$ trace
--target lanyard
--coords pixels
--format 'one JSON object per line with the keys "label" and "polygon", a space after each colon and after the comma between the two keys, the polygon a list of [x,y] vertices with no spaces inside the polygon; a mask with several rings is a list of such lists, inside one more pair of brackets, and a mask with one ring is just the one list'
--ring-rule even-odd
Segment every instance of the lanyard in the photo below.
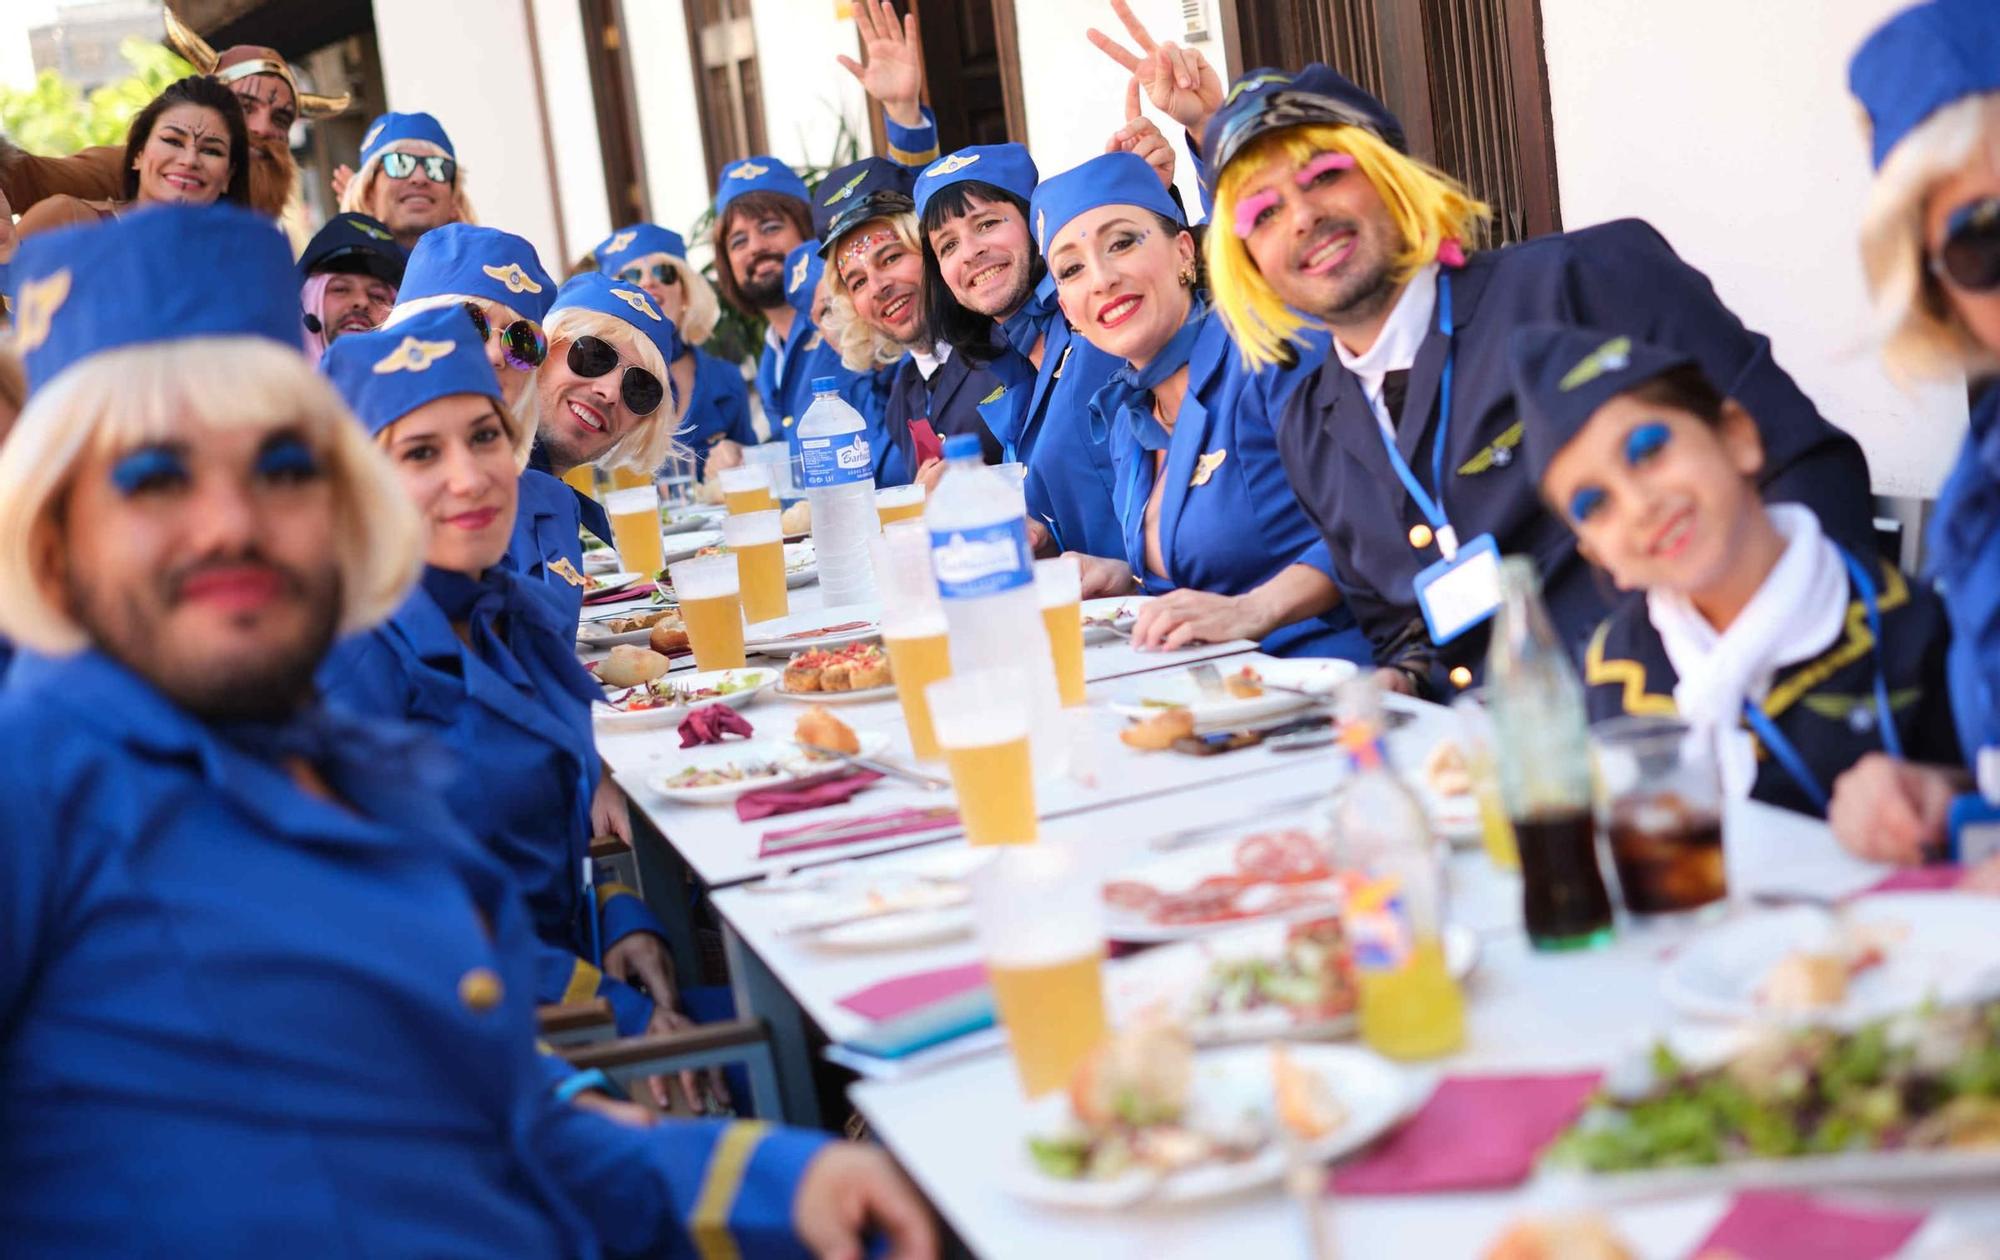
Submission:
{"label": "lanyard", "polygon": [[[1871,633],[1875,672],[1873,689],[1879,729],[1884,750],[1899,760],[1903,755],[1889,696],[1882,653],[1883,636],[1880,614],[1874,584],[1863,566],[1843,548],[1838,548],[1851,580],[1863,603],[1866,619]],[[1828,795],[1798,750],[1763,710],[1746,700],[1744,707],[1745,721],[1785,771],[1824,815],[1829,805]]]}
{"label": "lanyard", "polygon": [[1449,563],[1458,551],[1457,537],[1444,511],[1444,465],[1450,419],[1455,348],[1450,344],[1454,331],[1450,276],[1441,270],[1438,276],[1439,330],[1446,340],[1447,348],[1440,383],[1439,420],[1432,447],[1433,482],[1437,497],[1426,491],[1388,431],[1379,429],[1390,464],[1410,496],[1431,525],[1442,556]]}

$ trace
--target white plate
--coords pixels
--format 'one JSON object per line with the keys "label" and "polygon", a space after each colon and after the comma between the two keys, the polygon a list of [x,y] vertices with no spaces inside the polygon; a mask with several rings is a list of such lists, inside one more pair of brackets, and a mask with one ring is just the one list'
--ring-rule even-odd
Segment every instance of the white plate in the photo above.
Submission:
{"label": "white plate", "polygon": [[[1010,1135],[1003,1130],[996,1140],[1012,1140],[1017,1155],[1004,1185],[1015,1196],[1034,1203],[1066,1208],[1119,1209],[1140,1203],[1191,1203],[1232,1195],[1280,1181],[1287,1165],[1281,1140],[1276,1137],[1256,1155],[1238,1163],[1201,1166],[1163,1176],[1143,1169],[1099,1182],[1068,1182],[1045,1176],[1034,1166],[1027,1144],[1029,1136],[1053,1136],[1063,1132],[1071,1114],[1067,1091],[1057,1091],[1020,1108],[1020,1127]],[[1429,1093],[1435,1079],[1430,1074],[1407,1071],[1370,1052],[1352,1047],[1306,1044],[1289,1048],[1295,1065],[1319,1075],[1348,1113],[1344,1124],[1303,1149],[1316,1164],[1331,1161],[1365,1145],[1406,1117]],[[1269,1047],[1260,1045],[1206,1050],[1197,1054],[1190,1096],[1191,1117],[1260,1115],[1275,1129]]]}
{"label": "white plate", "polygon": [[630,584],[640,579],[643,575],[635,571],[625,571],[619,570],[593,577],[590,585],[584,589],[583,594],[586,599]]}
{"label": "white plate", "polygon": [[[1199,1043],[1212,1044],[1292,1038],[1329,1039],[1351,1036],[1358,1027],[1358,1015],[1353,1012],[1325,1019],[1299,1020],[1286,1008],[1275,1006],[1211,1015],[1193,1008],[1215,961],[1281,957],[1288,924],[1268,920],[1190,941],[1148,950],[1112,965],[1106,973],[1107,1008],[1114,1024],[1124,1023],[1149,1006],[1164,1004]],[[1447,924],[1442,934],[1447,970],[1461,983],[1475,970],[1480,952],[1477,934],[1461,924]]]}
{"label": "white plate", "polygon": [[663,509],[661,531],[663,535],[674,535],[699,530],[711,530],[715,528],[715,516],[711,513],[683,508],[679,514],[669,516]]}
{"label": "white plate", "polygon": [[723,535],[719,529],[697,529],[692,531],[675,534],[663,539],[663,562],[668,565],[693,557],[702,549],[722,545]]}
{"label": "white plate", "polygon": [[786,580],[788,588],[798,588],[814,582],[817,576],[816,551],[812,542],[808,541],[783,544],[786,569]]}
{"label": "white plate", "polygon": [[837,691],[795,692],[784,688],[781,684],[773,689],[773,694],[784,699],[798,703],[812,703],[837,705],[864,703],[896,697],[896,689],[893,684],[851,691]]}
{"label": "white plate", "polygon": [[[1147,596],[1102,597],[1084,601],[1080,605],[1081,615],[1085,620],[1083,635],[1086,645],[1109,641],[1123,637],[1118,631],[1129,632],[1135,622],[1138,609],[1153,597]],[[1109,624],[1090,625],[1091,618],[1109,619]]]}
{"label": "white plate", "polygon": [[1716,1020],[1808,1023],[1847,1028],[1920,1005],[1930,999],[1946,1005],[1983,999],[2000,991],[2000,931],[1996,931],[1996,904],[1992,898],[1966,892],[1880,894],[1856,899],[1843,913],[1852,924],[1879,924],[1907,929],[1906,937],[1883,947],[1884,961],[1852,978],[1845,1002],[1821,1012],[1780,1017],[1762,1008],[1754,994],[1772,968],[1789,952],[1827,947],[1834,939],[1834,920],[1827,912],[1804,907],[1754,912],[1695,935],[1676,955],[1662,975],[1662,989],[1670,1005],[1685,1015]]}
{"label": "white plate", "polygon": [[[891,864],[873,863],[863,866],[823,868],[796,878],[795,885],[780,880],[752,886],[769,894],[787,897],[791,918],[787,933],[810,947],[835,952],[872,952],[934,944],[968,935],[974,927],[966,880],[973,869],[990,859],[988,853],[964,849],[917,853]],[[910,907],[864,919],[855,918],[887,907]],[[854,918],[853,922],[822,928],[804,926]]]}
{"label": "white plate", "polygon": [[[837,759],[820,759],[809,753],[790,736],[782,741],[787,751],[787,765],[798,778],[839,768],[843,763]],[[860,748],[859,757],[870,758],[880,756],[888,750],[891,741],[887,733],[879,730],[855,730],[855,735]]]}
{"label": "white plate", "polygon": [[1792,1159],[1731,1161],[1715,1165],[1612,1173],[1591,1173],[1559,1168],[1546,1169],[1542,1178],[1559,1193],[1607,1204],[1688,1197],[1759,1187],[1817,1190],[1849,1186],[1869,1188],[1981,1181],[1991,1185],[2000,1182],[2000,1147],[1954,1150],[1911,1150],[1800,1156]]}
{"label": "white plate", "polygon": [[[601,622],[587,617],[579,622],[575,641],[581,646],[593,648],[607,648],[623,644],[645,645],[650,641],[651,627],[621,632],[612,632]],[[631,616],[643,610],[635,609],[623,612],[601,612],[601,616],[607,619],[613,616]]]}
{"label": "white plate", "polygon": [[[785,617],[752,624],[746,628],[746,651],[786,657],[811,648],[835,646],[880,638],[880,605],[868,603],[833,608],[803,611]],[[862,628],[829,633],[811,633],[827,627],[862,622]]]}
{"label": "white plate", "polygon": [[[1219,832],[1216,841],[1146,859],[1106,875],[1104,883],[1133,880],[1149,884],[1166,894],[1188,891],[1207,877],[1236,872],[1234,856],[1239,842],[1254,834],[1313,828],[1313,820],[1303,815],[1284,815],[1265,824],[1246,822],[1239,828]],[[1142,913],[1106,902],[1103,907],[1103,927],[1107,939],[1129,943],[1152,944],[1185,941],[1238,929],[1262,919],[1240,918],[1209,923],[1156,924]],[[1338,884],[1273,886],[1273,893],[1290,888],[1310,887],[1325,890],[1324,901],[1271,914],[1270,921],[1281,923],[1339,913],[1343,900]]]}
{"label": "white plate", "polygon": [[586,550],[583,554],[582,570],[586,576],[594,576],[617,571],[618,559],[616,551],[608,547],[594,549]]}
{"label": "white plate", "polygon": [[[748,668],[668,675],[674,686],[691,689],[713,686],[725,681],[750,682],[749,688],[706,700],[635,711],[622,711],[604,703],[593,704],[592,711],[595,726],[609,733],[614,733],[678,725],[693,708],[718,701],[740,711],[778,681],[780,671],[764,668]],[[629,689],[607,687],[607,693],[621,693]]]}
{"label": "white plate", "polygon": [[[1112,694],[1110,709],[1126,717],[1143,718],[1157,715],[1163,707],[1187,707],[1193,712],[1198,729],[1233,726],[1305,707],[1312,701],[1289,692],[1269,690],[1254,698],[1205,698],[1187,669],[1157,671],[1119,681]],[[1340,683],[1353,676],[1358,668],[1353,662],[1331,658],[1282,659],[1252,653],[1215,666],[1225,679],[1249,665],[1267,682],[1304,690],[1323,697],[1331,696]]]}
{"label": "white plate", "polygon": [[[755,739],[700,746],[676,752],[670,760],[670,768],[655,773],[646,780],[652,789],[668,800],[686,804],[728,804],[747,791],[785,782],[798,776],[785,766],[799,755],[797,747],[788,741]],[[701,787],[672,787],[667,781],[686,768],[715,769],[731,765],[742,767],[768,765],[769,771],[740,781]]]}

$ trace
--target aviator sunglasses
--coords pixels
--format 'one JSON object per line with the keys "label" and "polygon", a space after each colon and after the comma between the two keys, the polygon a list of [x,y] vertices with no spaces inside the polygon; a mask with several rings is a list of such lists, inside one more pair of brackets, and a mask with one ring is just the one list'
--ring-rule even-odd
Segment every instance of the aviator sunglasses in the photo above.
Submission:
{"label": "aviator sunglasses", "polygon": [[[567,362],[570,370],[580,377],[593,378],[604,376],[618,366],[621,360],[617,350],[607,342],[597,337],[585,335],[572,342],[567,353]],[[620,382],[620,394],[627,408],[636,416],[643,417],[649,415],[659,407],[664,398],[664,389],[660,380],[651,373],[637,366],[627,366]]]}
{"label": "aviator sunglasses", "polygon": [[643,282],[650,271],[650,278],[660,285],[670,287],[678,285],[679,279],[677,271],[665,263],[655,263],[650,268],[630,267],[617,273],[617,279],[629,283],[637,284]]}
{"label": "aviator sunglasses", "polygon": [[[546,358],[547,342],[539,325],[525,319],[518,319],[499,330],[503,357],[507,365],[518,371],[529,371],[539,366]],[[492,323],[478,305],[467,301],[462,306],[471,319],[482,342],[491,342],[494,330]]]}
{"label": "aviator sunglasses", "polygon": [[1961,206],[1948,218],[1946,239],[1929,260],[1930,269],[1958,289],[1969,292],[1985,292],[2000,288],[2000,197],[1988,197]]}
{"label": "aviator sunglasses", "polygon": [[433,182],[450,185],[455,177],[455,163],[453,159],[435,155],[419,155],[398,151],[391,151],[382,156],[382,168],[390,178],[399,180],[408,178],[420,164],[426,177]]}

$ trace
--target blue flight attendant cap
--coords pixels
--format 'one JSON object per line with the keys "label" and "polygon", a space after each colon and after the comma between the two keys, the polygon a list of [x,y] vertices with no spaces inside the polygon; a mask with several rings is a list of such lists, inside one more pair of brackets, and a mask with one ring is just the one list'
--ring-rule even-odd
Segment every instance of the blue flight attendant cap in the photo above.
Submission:
{"label": "blue flight attendant cap", "polygon": [[543,268],[534,247],[523,238],[494,229],[455,221],[424,233],[412,250],[397,301],[402,304],[421,298],[453,294],[495,301],[531,320],[543,322],[558,290],[555,282]]}
{"label": "blue flight attendant cap", "polygon": [[820,242],[816,239],[810,239],[789,251],[785,264],[785,294],[787,302],[796,312],[810,318],[813,298],[824,272],[825,263],[820,251]]}
{"label": "blue flight attendant cap", "polygon": [[396,142],[410,140],[425,141],[437,146],[456,161],[455,150],[448,135],[436,118],[427,113],[401,113],[391,112],[380,115],[372,121],[361,142],[357,169],[361,169]]}
{"label": "blue flight attendant cap", "polygon": [[1877,29],[1862,43],[1849,64],[1849,88],[1870,117],[1872,166],[1879,168],[1895,145],[1939,109],[1971,95],[2000,91],[2000,4],[1992,0],[1930,0],[1901,11]]}
{"label": "blue flight attendant cap", "polygon": [[975,181],[987,184],[1016,196],[1025,202],[1030,200],[1039,181],[1038,169],[1025,146],[1010,142],[1001,144],[974,146],[961,149],[930,164],[916,179],[913,193],[916,214],[922,216],[931,198],[939,191],[956,183]]}
{"label": "blue flight attendant cap", "polygon": [[1072,220],[1087,211],[1110,205],[1132,205],[1160,214],[1178,223],[1184,222],[1179,206],[1172,200],[1153,167],[1135,154],[1121,151],[1101,155],[1039,183],[1031,200],[1030,223],[1039,250],[1046,256],[1059,231]]}
{"label": "blue flight attendant cap", "polygon": [[770,155],[757,155],[729,163],[722,169],[715,197],[715,214],[719,220],[733,200],[742,195],[753,192],[772,192],[807,202],[811,200],[806,184],[791,167]]}
{"label": "blue flight attendant cap", "polygon": [[498,379],[472,321],[458,308],[443,308],[419,313],[391,329],[343,335],[328,347],[319,366],[372,436],[417,409],[439,398],[469,394],[503,400]]}
{"label": "blue flight attendant cap", "polygon": [[1518,326],[1508,337],[1508,355],[1521,425],[1521,448],[1531,475],[1538,484],[1552,461],[1606,402],[1674,368],[1696,362],[1684,352],[1639,341],[1627,335],[1554,322],[1536,322]]}
{"label": "blue flight attendant cap", "polygon": [[686,243],[680,234],[651,223],[639,222],[614,232],[592,250],[600,271],[613,276],[630,261],[662,253],[686,261]]}
{"label": "blue flight attendant cap", "polygon": [[1315,123],[1358,126],[1373,133],[1399,151],[1407,153],[1407,142],[1399,120],[1382,102],[1337,71],[1315,61],[1294,74],[1266,67],[1248,72],[1236,79],[1223,103],[1206,125],[1202,136],[1202,156],[1209,171],[1220,172],[1251,140],[1274,130]]}
{"label": "blue flight attendant cap", "polygon": [[886,159],[870,156],[838,168],[828,174],[815,191],[813,205],[815,234],[820,240],[822,258],[833,250],[842,235],[868,221],[899,213],[913,213],[916,205],[912,196],[913,176],[908,168]]}
{"label": "blue flight attendant cap", "polygon": [[550,317],[567,308],[587,309],[619,319],[636,329],[656,346],[664,363],[671,365],[684,350],[674,322],[665,316],[651,298],[635,285],[615,280],[599,272],[583,272],[567,280],[561,287],[549,312]]}
{"label": "blue flight attendant cap", "polygon": [[298,271],[302,279],[321,273],[370,275],[392,285],[400,285],[407,265],[408,253],[379,220],[358,212],[341,212],[331,217],[312,238],[299,258]]}
{"label": "blue flight attendant cap", "polygon": [[28,236],[12,264],[14,333],[31,389],[39,390],[72,365],[103,352],[134,346],[203,337],[258,336],[302,352],[297,277],[289,244],[269,216],[227,203],[198,207],[164,205],[118,219]]}

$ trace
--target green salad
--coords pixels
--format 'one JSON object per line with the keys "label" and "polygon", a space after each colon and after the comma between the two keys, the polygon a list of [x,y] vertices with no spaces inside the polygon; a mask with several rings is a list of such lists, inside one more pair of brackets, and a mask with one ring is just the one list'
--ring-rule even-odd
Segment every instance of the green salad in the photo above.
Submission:
{"label": "green salad", "polygon": [[1956,1149],[2000,1145],[2000,1001],[1981,1006],[1911,1012],[1843,1033],[1822,1029],[1773,1034],[1718,1067],[1693,1071],[1662,1045],[1652,1052],[1649,1085],[1642,1089],[1605,1089],[1548,1154],[1551,1162],[1601,1173],[1712,1165],[1734,1161],[1905,1149]]}

